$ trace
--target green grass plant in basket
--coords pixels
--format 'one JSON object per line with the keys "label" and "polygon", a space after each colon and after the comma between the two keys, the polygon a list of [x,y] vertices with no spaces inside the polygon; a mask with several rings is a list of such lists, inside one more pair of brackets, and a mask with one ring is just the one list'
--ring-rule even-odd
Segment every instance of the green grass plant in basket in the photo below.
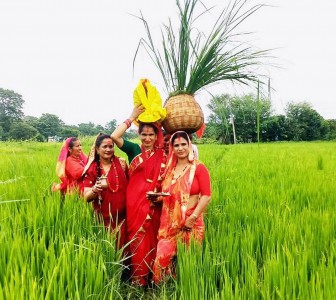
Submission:
{"label": "green grass plant in basket", "polygon": [[[197,92],[214,84],[229,80],[233,83],[248,85],[260,81],[255,67],[261,64],[261,60],[269,50],[254,50],[251,46],[236,40],[244,34],[237,32],[237,27],[249,17],[261,8],[264,4],[249,5],[250,0],[242,0],[228,1],[226,6],[215,19],[211,13],[212,8],[206,8],[201,0],[176,0],[179,16],[179,28],[175,29],[170,18],[167,25],[163,25],[161,47],[157,47],[153,40],[150,28],[142,13],[138,18],[143,22],[146,32],[146,37],[141,39],[134,60],[141,46],[145,48],[152,61],[159,70],[167,90],[168,96],[164,104],[168,114],[161,124],[168,133],[180,130],[184,130],[190,133],[197,132],[204,124],[204,117],[203,112],[195,97]],[[207,18],[207,23],[214,21],[212,28],[207,35],[195,25],[202,18]]]}

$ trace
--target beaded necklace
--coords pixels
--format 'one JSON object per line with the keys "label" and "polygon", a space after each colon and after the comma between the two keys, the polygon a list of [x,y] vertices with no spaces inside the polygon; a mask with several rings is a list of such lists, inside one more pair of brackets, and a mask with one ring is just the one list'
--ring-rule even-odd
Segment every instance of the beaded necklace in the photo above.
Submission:
{"label": "beaded necklace", "polygon": [[[119,187],[119,177],[117,171],[116,166],[112,158],[111,162],[111,166],[107,172],[105,174],[109,189],[114,193],[118,191]],[[108,177],[108,175],[111,169],[111,167],[113,167],[114,175],[116,180],[116,184],[114,190],[112,187],[107,177]],[[101,168],[103,169],[102,166]]]}

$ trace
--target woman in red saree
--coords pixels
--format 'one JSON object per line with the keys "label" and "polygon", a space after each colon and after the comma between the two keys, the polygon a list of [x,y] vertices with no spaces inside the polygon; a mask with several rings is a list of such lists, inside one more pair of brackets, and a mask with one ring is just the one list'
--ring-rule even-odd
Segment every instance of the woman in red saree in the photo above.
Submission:
{"label": "woman in red saree", "polygon": [[110,136],[106,134],[99,134],[90,152],[89,159],[83,174],[84,199],[93,203],[93,207],[100,221],[104,222],[105,227],[110,230],[116,232],[116,243],[119,250],[126,245],[126,202],[127,174],[127,167],[126,160],[118,157],[114,155],[114,144]]}
{"label": "woman in red saree", "polygon": [[161,127],[158,123],[139,123],[139,132],[141,145],[125,140],[121,137],[143,110],[142,107],[135,107],[130,118],[116,128],[111,136],[118,147],[128,155],[129,164],[129,182],[127,190],[126,200],[127,226],[130,256],[131,280],[133,284],[137,284],[141,286],[147,286],[151,279],[152,273],[152,266],[155,258],[157,242],[157,233],[159,228],[161,211],[161,203],[155,204],[150,202],[147,198],[147,192],[152,191],[161,191],[161,185],[162,177],[165,167],[166,157],[163,148],[163,137]]}
{"label": "woman in red saree", "polygon": [[61,149],[56,167],[56,174],[60,179],[62,183],[54,183],[52,187],[52,191],[61,191],[62,195],[73,192],[74,190],[78,189],[81,194],[83,190],[82,183],[82,175],[87,159],[86,155],[82,152],[82,148],[81,143],[79,139],[75,137],[70,137],[64,141]]}
{"label": "woman in red saree", "polygon": [[168,161],[164,180],[162,184],[162,191],[170,195],[157,199],[163,201],[162,211],[158,236],[157,252],[153,269],[154,275],[153,279],[156,284],[161,282],[170,276],[175,277],[175,271],[173,262],[177,254],[177,243],[182,242],[189,245],[191,238],[201,243],[204,236],[204,230],[203,213],[210,202],[211,196],[210,176],[206,167],[200,162],[194,159],[192,145],[187,133],[182,131],[178,131],[172,135],[170,140]]}

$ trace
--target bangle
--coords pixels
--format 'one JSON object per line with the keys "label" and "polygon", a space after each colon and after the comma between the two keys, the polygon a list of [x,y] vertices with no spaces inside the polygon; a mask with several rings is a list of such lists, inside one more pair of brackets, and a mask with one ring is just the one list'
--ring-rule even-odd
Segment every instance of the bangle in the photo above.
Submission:
{"label": "bangle", "polygon": [[127,128],[129,128],[131,126],[132,122],[130,119],[127,119],[122,123],[126,124]]}
{"label": "bangle", "polygon": [[196,219],[199,217],[197,215],[193,213],[191,216],[192,216]]}

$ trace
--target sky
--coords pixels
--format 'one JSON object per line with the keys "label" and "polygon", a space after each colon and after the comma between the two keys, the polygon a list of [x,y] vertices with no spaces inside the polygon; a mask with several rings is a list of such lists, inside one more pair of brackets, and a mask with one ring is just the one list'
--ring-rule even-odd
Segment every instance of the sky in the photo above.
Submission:
{"label": "sky", "polygon": [[[141,78],[148,78],[159,91],[163,101],[168,97],[160,74],[144,50],[140,50],[133,68],[134,56],[140,40],[146,34],[141,21],[134,16],[140,16],[140,10],[149,24],[156,44],[160,46],[160,28],[171,18],[176,24],[178,13],[175,0],[126,0],[120,1],[100,0],[0,0],[0,88],[12,90],[20,94],[25,102],[23,109],[25,115],[39,117],[44,113],[55,114],[68,125],[92,122],[103,126],[115,118],[119,124],[129,116],[133,107],[133,91]],[[336,103],[334,87],[336,77],[333,73],[336,65],[336,19],[333,15],[336,11],[336,0],[271,0],[257,1],[251,0],[250,4],[262,3],[266,5],[246,20],[237,32],[249,31],[253,32],[248,41],[255,49],[271,49],[272,58],[265,64],[264,73],[270,78],[272,90],[270,96],[275,113],[283,113],[288,102],[309,102],[316,111],[326,119],[336,119]],[[237,86],[232,87],[227,83],[207,89],[195,95],[207,118],[209,114],[207,107],[212,94],[220,94],[229,93],[233,95],[249,92],[256,93],[254,89],[247,90]],[[199,23],[198,30],[205,30],[217,17],[216,11],[224,8],[227,2],[222,0],[203,0],[208,7],[214,6],[213,14],[206,15],[204,21]]]}

